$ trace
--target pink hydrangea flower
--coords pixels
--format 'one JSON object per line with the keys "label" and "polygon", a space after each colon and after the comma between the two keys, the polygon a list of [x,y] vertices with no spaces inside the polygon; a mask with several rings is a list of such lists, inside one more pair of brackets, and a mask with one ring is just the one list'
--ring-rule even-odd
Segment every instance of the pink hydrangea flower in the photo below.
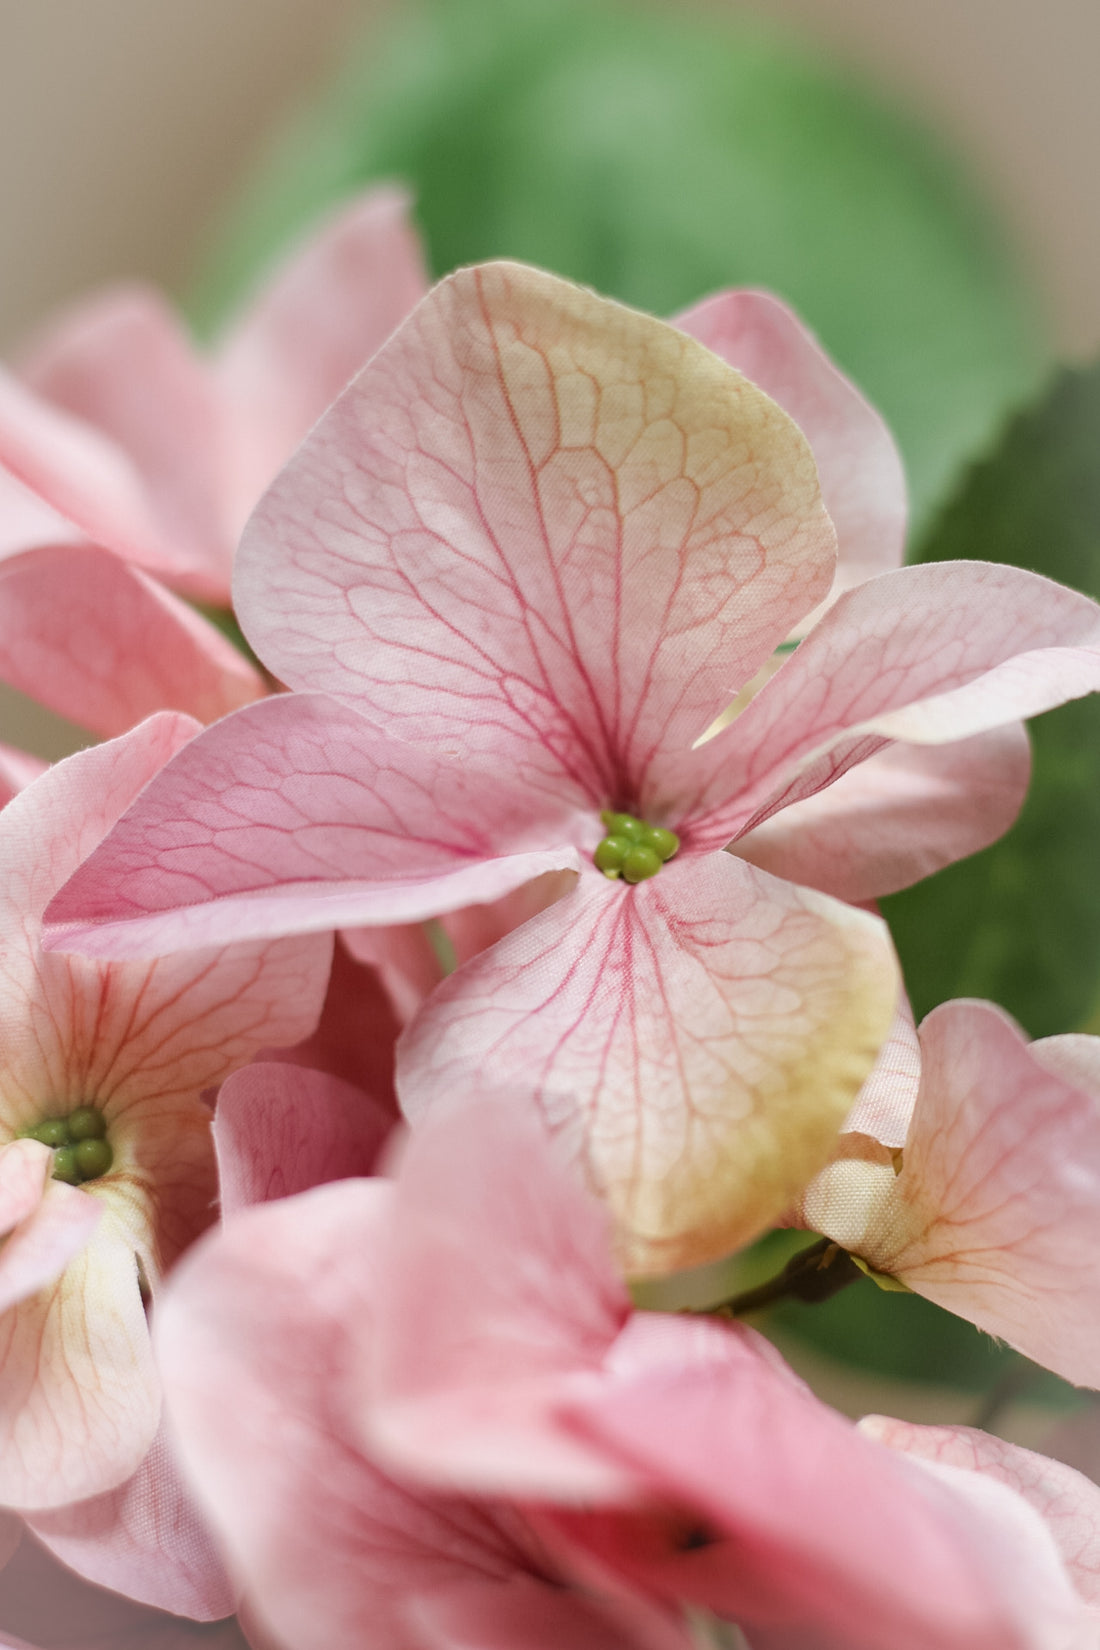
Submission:
{"label": "pink hydrangea flower", "polygon": [[[776,404],[686,334],[529,269],[504,265],[462,272],[435,289],[319,423],[255,514],[238,558],[238,610],[254,645],[279,677],[300,691],[231,715],[180,754],[50,909],[55,941],[103,955],[147,953],[274,932],[418,920],[498,898],[546,871],[578,872],[573,890],[448,979],[408,1030],[398,1062],[402,1105],[412,1117],[473,1071],[537,1076],[535,1098],[615,1210],[628,1265],[660,1271],[725,1252],[779,1215],[822,1162],[888,1028],[896,988],[891,949],[876,920],[787,879],[866,900],[987,839],[988,815],[966,826],[967,762],[956,757],[889,768],[897,749],[993,739],[1013,807],[1020,796],[1019,729],[999,747],[990,731],[1100,683],[1100,612],[1089,599],[1017,570],[971,564],[892,571],[845,592],[728,727],[700,743],[718,714],[834,588],[835,541],[805,440]],[[680,853],[635,887],[594,864],[609,808],[680,835]],[[867,452],[866,425],[837,406],[837,449]],[[772,828],[782,808],[796,820],[787,833]]]}
{"label": "pink hydrangea flower", "polygon": [[606,1215],[552,1155],[529,1107],[486,1102],[437,1111],[407,1146],[396,1183],[351,1181],[243,1213],[188,1258],[170,1289],[157,1335],[182,1456],[259,1618],[288,1647],[313,1631],[338,1650],[359,1644],[369,1622],[379,1646],[619,1645],[624,1619],[595,1631],[601,1613],[648,1607],[627,1642],[686,1642],[674,1623],[685,1605],[737,1623],[766,1650],[1060,1650],[1093,1619],[1044,1516],[1010,1478],[907,1458],[818,1404],[762,1339],[743,1327],[632,1312],[612,1261]]}
{"label": "pink hydrangea flower", "polygon": [[232,556],[240,528],[262,490],[324,408],[427,288],[419,248],[400,190],[376,189],[333,215],[274,275],[205,357],[197,353],[177,319],[156,291],[135,286],[110,289],[54,322],[25,351],[17,374],[0,377],[0,675],[98,734],[116,734],[157,709],[178,708],[209,722],[267,691],[263,676],[216,630],[164,586],[227,609]]}
{"label": "pink hydrangea flower", "polygon": [[1100,1284],[1092,1258],[1100,1239],[1100,1038],[1070,1034],[1029,1043],[1005,1013],[991,1004],[958,1000],[935,1009],[919,1028],[919,1056],[884,1063],[879,1074],[879,1110],[850,1118],[835,1161],[810,1185],[799,1207],[803,1221],[865,1260],[869,1266],[975,1323],[1075,1383],[1100,1388]]}
{"label": "pink hydrangea flower", "polygon": [[25,788],[0,814],[0,1006],[5,1042],[0,1114],[0,1504],[19,1509],[41,1538],[86,1575],[137,1588],[148,1560],[158,1558],[157,1603],[192,1613],[227,1613],[224,1576],[203,1579],[197,1523],[158,1445],[160,1386],[150,1350],[146,1310],[181,1251],[213,1220],[217,1187],[209,1108],[201,1096],[265,1046],[296,1043],[313,1028],[320,1010],[331,942],[325,935],[244,945],[152,963],[109,963],[43,954],[39,943],[42,909],[59,885],[170,754],[194,735],[195,723],[164,714],[118,740],[60,763]]}

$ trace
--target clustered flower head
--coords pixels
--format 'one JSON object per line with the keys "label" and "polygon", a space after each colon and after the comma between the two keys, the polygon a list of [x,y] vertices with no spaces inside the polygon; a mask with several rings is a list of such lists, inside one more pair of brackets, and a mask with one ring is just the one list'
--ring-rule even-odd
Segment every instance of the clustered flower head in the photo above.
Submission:
{"label": "clustered flower head", "polygon": [[[1016,816],[1029,778],[1024,718],[1100,687],[1100,607],[1030,572],[972,562],[903,569],[903,473],[887,429],[781,302],[762,292],[724,292],[664,322],[517,263],[466,268],[428,291],[402,195],[385,189],[331,219],[204,360],[155,296],[128,290],[95,300],[42,336],[0,383],[0,675],[109,740],[50,768],[0,749],[0,1634],[51,1650],[84,1612],[84,1644],[182,1645],[196,1620],[219,1647],[349,1650],[692,1650],[1080,1650],[1100,1645],[1100,1488],[1076,1470],[970,1428],[848,1421],[818,1401],[762,1335],[726,1315],[640,1310],[626,1285],[725,1257],[774,1226],[806,1227],[828,1264],[924,1294],[1078,1384],[1100,1389],[1094,1254],[1100,1234],[1100,1039],[1065,1035],[1031,1045],[995,1005],[950,1002],[914,1029],[876,900],[993,841]],[[250,659],[209,618],[228,611],[232,608]]]}

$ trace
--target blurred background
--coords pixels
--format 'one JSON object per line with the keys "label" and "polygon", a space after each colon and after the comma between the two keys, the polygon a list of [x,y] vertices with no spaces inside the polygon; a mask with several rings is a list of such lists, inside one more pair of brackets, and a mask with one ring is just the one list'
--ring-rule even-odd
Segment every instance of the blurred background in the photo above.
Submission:
{"label": "blurred background", "polygon": [[[766,284],[792,302],[891,421],[905,456],[914,504],[913,555],[1013,559],[1100,595],[1100,375],[1073,375],[976,471],[1014,411],[1045,390],[1057,359],[1086,360],[1100,347],[1099,6],[1088,0],[645,0],[86,0],[0,1],[0,353],[89,286],[136,275],[170,289],[207,335],[268,262],[328,203],[381,176],[410,182],[434,273],[483,256],[520,256],[666,315],[723,285]],[[1100,882],[1094,874],[1100,819],[1100,713],[1091,702],[1047,716],[1036,726],[1036,782],[1020,825],[996,847],[886,902],[918,1014],[949,995],[987,995],[1007,1005],[1034,1035],[1081,1026],[1100,1031]],[[824,1395],[852,1410],[997,1422],[1025,1443],[1042,1441],[1065,1394],[1011,1353],[924,1302],[859,1285],[822,1308],[782,1308],[769,1326]],[[88,737],[0,688],[0,738],[57,757]],[[742,1286],[776,1269],[788,1237],[775,1237],[747,1261]]]}
{"label": "blurred background", "polygon": [[[195,274],[213,219],[262,153],[272,128],[319,90],[365,24],[376,29],[402,5],[376,0],[121,0],[2,0],[0,17],[0,347],[6,347],[49,307],[94,281],[136,272],[181,291]],[[1100,7],[1087,0],[757,0],[667,0],[671,16],[703,11],[717,19],[754,13],[786,26],[795,38],[850,68],[924,119],[961,157],[995,203],[1034,277],[1053,338],[1061,354],[1093,350],[1100,341],[1100,212],[1097,207],[1100,106],[1094,79],[1100,55]]]}

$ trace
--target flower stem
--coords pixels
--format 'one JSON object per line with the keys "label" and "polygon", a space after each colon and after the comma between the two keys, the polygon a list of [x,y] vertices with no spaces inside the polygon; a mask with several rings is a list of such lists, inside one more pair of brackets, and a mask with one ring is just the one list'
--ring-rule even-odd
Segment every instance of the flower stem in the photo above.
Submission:
{"label": "flower stem", "polygon": [[757,1286],[734,1295],[724,1302],[706,1309],[712,1316],[739,1317],[785,1299],[795,1299],[807,1303],[821,1303],[865,1275],[842,1247],[827,1238],[822,1239],[794,1255],[775,1277]]}

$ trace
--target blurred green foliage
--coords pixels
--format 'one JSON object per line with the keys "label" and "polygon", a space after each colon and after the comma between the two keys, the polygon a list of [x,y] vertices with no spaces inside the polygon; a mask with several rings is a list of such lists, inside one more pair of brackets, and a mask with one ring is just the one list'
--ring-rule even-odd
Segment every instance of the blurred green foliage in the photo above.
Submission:
{"label": "blurred green foliage", "polygon": [[[903,963],[908,990],[918,1019],[941,1000],[962,995],[988,997],[1004,1005],[1035,1037],[1078,1028],[1100,1031],[1100,877],[1097,873],[1097,845],[1100,841],[1100,698],[1090,697],[1038,718],[1031,725],[1035,769],[1027,801],[1015,827],[996,845],[883,902]],[[1100,598],[1100,371],[1100,367],[1063,372],[1040,402],[1011,421],[991,455],[970,469],[917,548],[915,560],[932,561],[966,557],[1025,566]]]}
{"label": "blurred green foliage", "polygon": [[196,316],[208,327],[274,253],[325,204],[376,178],[406,179],[414,189],[434,271],[497,255],[530,260],[656,313],[671,313],[718,287],[759,283],[789,299],[890,420],[905,453],[918,517],[943,488],[961,460],[983,446],[996,419],[1032,380],[1038,357],[1030,309],[984,209],[928,136],[793,42],[746,20],[706,21],[685,8],[599,0],[424,0],[405,6],[383,39],[373,31],[335,85],[288,132],[234,212],[196,299]]}

